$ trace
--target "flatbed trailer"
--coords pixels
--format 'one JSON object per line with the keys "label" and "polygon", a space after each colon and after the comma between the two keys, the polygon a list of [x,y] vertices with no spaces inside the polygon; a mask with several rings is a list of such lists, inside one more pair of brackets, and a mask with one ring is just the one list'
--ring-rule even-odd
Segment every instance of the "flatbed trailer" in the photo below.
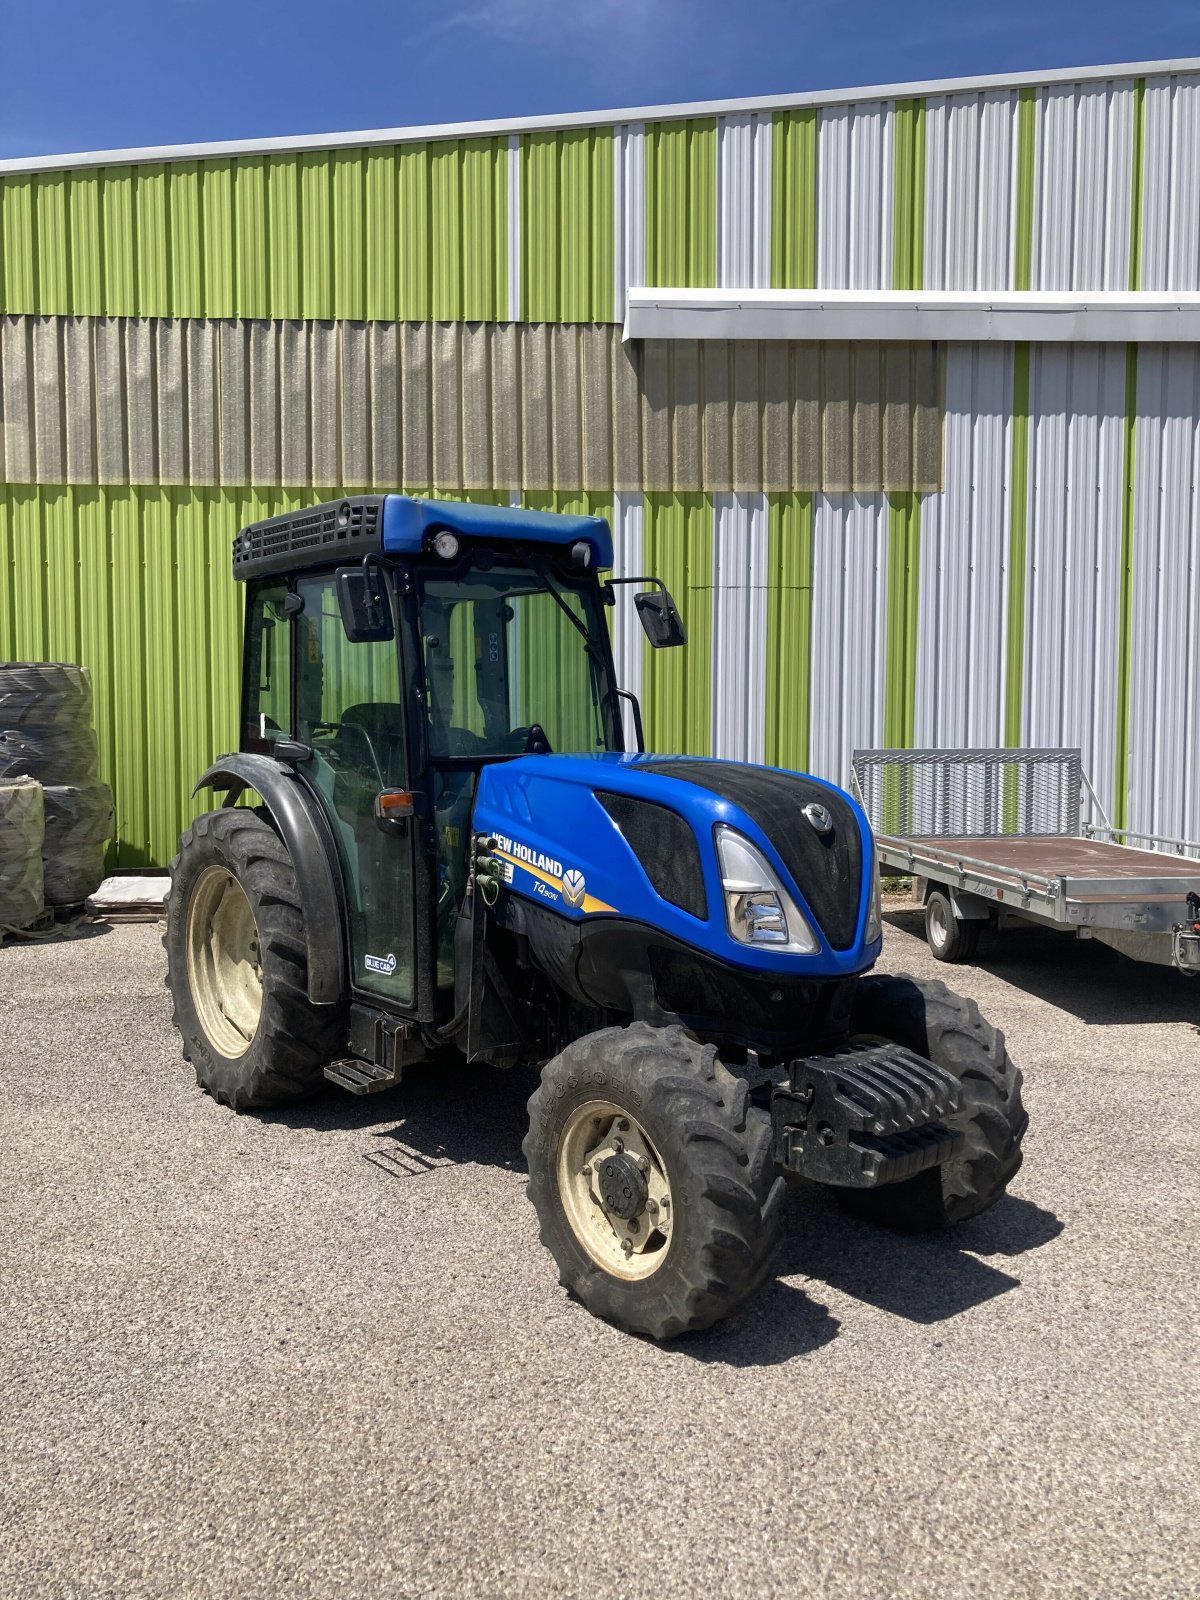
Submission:
{"label": "flatbed trailer", "polygon": [[[928,750],[871,749],[854,751],[852,785],[874,828],[881,872],[913,877],[915,896],[924,904],[926,936],[935,958],[951,962],[969,959],[984,928],[1031,922],[1102,942],[1132,958],[1175,967],[1191,976],[1200,972],[1200,844],[1125,833],[1111,825],[1084,771],[1079,749],[984,749]],[[1082,822],[1085,794],[1096,821]]]}

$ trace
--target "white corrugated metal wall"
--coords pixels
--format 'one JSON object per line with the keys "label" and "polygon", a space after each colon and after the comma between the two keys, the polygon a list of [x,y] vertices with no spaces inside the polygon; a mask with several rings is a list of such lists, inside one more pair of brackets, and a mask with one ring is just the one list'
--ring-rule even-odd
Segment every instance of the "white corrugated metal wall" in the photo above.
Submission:
{"label": "white corrugated metal wall", "polygon": [[854,747],[882,744],[887,638],[888,507],[883,496],[817,495],[813,521],[813,609],[811,675],[811,765],[817,774],[846,777]]}
{"label": "white corrugated metal wall", "polygon": [[922,502],[920,590],[914,739],[919,747],[997,746],[1004,741],[1008,557],[1011,520],[1010,471],[1013,377],[1012,348],[1004,345],[954,345],[946,351],[945,491],[925,497]]}
{"label": "white corrugated metal wall", "polygon": [[1085,767],[1110,815],[1113,808],[1118,696],[1123,457],[1126,358],[1124,347],[1100,346],[1048,346],[1032,351],[1030,381],[1030,500],[1026,573],[1023,741],[1033,746],[1081,745]]}
{"label": "white corrugated metal wall", "polygon": [[1200,721],[1200,518],[1197,511],[1197,484],[1200,479],[1200,353],[1192,346],[1144,348],[1138,370],[1133,529],[1133,634],[1139,645],[1131,657],[1131,825],[1155,833],[1200,839],[1200,758],[1197,751],[1197,728]]}
{"label": "white corrugated metal wall", "polygon": [[[1195,683],[1200,653],[1200,356],[1192,347],[1145,348],[1136,354],[1136,422],[1130,426],[1127,347],[1046,345],[1025,352],[1023,379],[1011,345],[949,346],[945,353],[944,489],[921,497],[915,744],[1078,743],[1106,811],[1145,832],[1200,838],[1200,764]],[[924,185],[920,231],[923,288],[1200,289],[1200,80],[1171,76],[929,96],[924,106]],[[853,747],[882,742],[888,666],[888,503],[885,495],[816,495],[813,510],[810,766],[844,781]],[[816,287],[884,288],[894,285],[896,104],[869,102],[819,109],[816,122]],[[766,497],[718,496],[714,509],[713,753],[752,759],[763,743],[761,620],[772,567],[752,526],[766,520]],[[771,178],[764,117],[718,117],[718,284],[727,286],[768,284]],[[1128,540],[1132,568],[1128,640],[1122,640],[1122,580]],[[1121,760],[1122,704],[1127,701],[1128,759]]]}

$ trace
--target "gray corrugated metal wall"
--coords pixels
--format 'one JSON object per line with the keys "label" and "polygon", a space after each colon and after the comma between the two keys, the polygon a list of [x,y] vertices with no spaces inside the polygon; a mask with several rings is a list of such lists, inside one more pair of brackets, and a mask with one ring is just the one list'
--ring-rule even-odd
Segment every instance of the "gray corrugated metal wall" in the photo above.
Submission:
{"label": "gray corrugated metal wall", "polygon": [[624,343],[613,325],[310,323],[111,318],[0,318],[0,481],[267,485],[405,484],[464,490],[536,489],[753,490],[937,487],[941,469],[940,377],[935,346]]}

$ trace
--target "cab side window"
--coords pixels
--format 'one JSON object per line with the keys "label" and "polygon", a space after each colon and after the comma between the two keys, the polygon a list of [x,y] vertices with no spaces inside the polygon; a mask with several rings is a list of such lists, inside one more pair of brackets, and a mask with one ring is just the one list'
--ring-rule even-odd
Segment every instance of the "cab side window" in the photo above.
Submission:
{"label": "cab side window", "polygon": [[254,586],[248,598],[244,683],[245,689],[243,748],[248,751],[266,752],[276,741],[291,737],[292,624],[283,609],[288,588],[281,582],[267,582]]}

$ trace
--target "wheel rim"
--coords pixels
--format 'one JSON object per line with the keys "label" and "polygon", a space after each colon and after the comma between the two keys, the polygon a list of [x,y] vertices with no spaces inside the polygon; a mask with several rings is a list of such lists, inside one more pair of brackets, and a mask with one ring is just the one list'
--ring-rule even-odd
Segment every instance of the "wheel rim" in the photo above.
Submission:
{"label": "wheel rim", "polygon": [[949,932],[944,904],[940,900],[931,899],[927,905],[928,925],[931,940],[938,948],[942,948],[946,943]]}
{"label": "wheel rim", "polygon": [[621,1107],[607,1100],[594,1100],[579,1107],[569,1115],[558,1146],[557,1177],[560,1198],[573,1234],[592,1260],[612,1276],[629,1281],[647,1278],[659,1269],[667,1255],[675,1221],[671,1188],[665,1163],[640,1123]]}
{"label": "wheel rim", "polygon": [[190,991],[201,1026],[214,1047],[228,1058],[244,1055],[256,1033],[262,1013],[263,989],[258,927],[248,899],[236,877],[228,869],[216,865],[206,868],[198,878],[188,906],[187,947]]}

